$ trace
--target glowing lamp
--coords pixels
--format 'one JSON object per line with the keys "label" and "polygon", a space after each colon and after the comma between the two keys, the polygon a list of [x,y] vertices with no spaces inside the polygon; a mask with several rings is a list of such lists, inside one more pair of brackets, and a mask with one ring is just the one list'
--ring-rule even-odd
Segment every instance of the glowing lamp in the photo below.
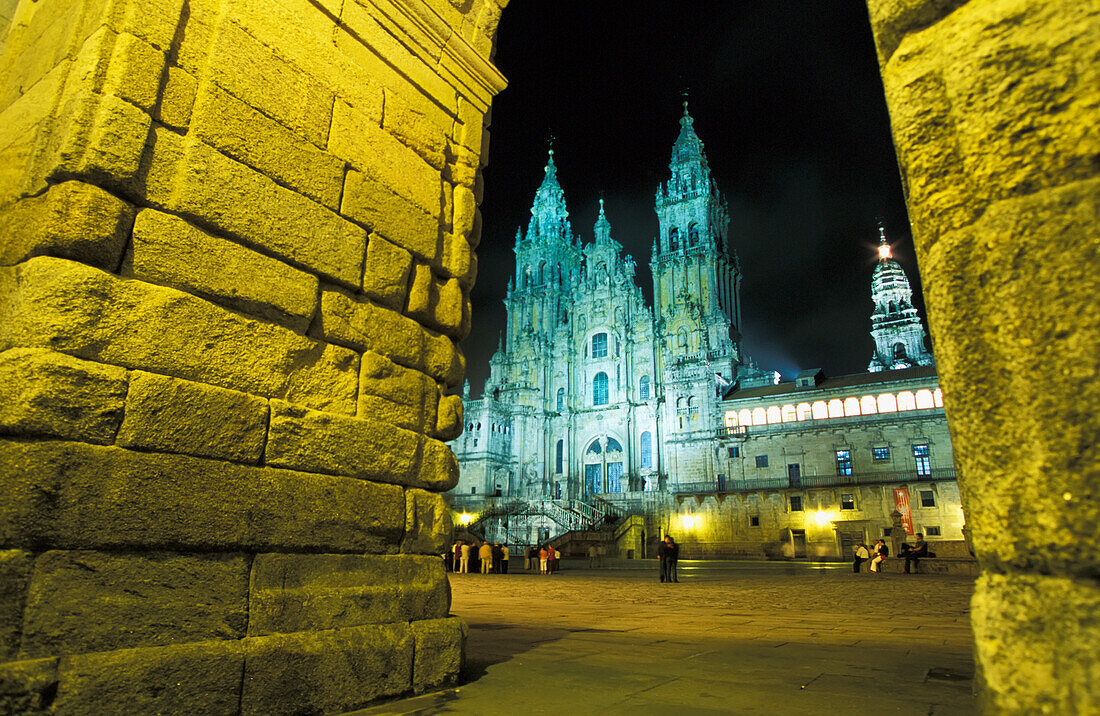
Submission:
{"label": "glowing lamp", "polygon": [[693,529],[696,523],[696,520],[694,516],[689,514],[681,515],[681,522],[682,526],[685,530],[689,530]]}
{"label": "glowing lamp", "polygon": [[457,520],[459,524],[464,526],[469,524],[474,521],[475,515],[466,512],[462,512],[457,516]]}
{"label": "glowing lamp", "polygon": [[820,527],[824,527],[828,525],[836,519],[836,514],[830,511],[818,510],[813,516],[814,522]]}
{"label": "glowing lamp", "polygon": [[880,259],[885,260],[891,258],[891,253],[890,246],[884,243],[878,247],[878,251]]}

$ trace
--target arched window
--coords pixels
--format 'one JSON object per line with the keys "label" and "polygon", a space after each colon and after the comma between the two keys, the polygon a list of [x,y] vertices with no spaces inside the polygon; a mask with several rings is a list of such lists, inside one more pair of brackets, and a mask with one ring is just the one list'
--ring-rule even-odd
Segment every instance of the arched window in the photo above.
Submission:
{"label": "arched window", "polygon": [[936,388],[933,393],[934,403],[935,407],[941,408],[944,407],[943,404],[942,389]]}
{"label": "arched window", "polygon": [[898,342],[893,347],[893,355],[894,359],[899,360],[903,360],[907,359],[907,355],[905,347],[902,343]]}
{"label": "arched window", "polygon": [[825,419],[829,417],[827,404],[823,401],[815,401],[812,406],[812,416],[814,420]]}
{"label": "arched window", "polygon": [[812,418],[812,409],[809,403],[804,402],[797,405],[797,420],[802,421]]}
{"label": "arched window", "polygon": [[913,393],[909,391],[903,391],[897,394],[897,406],[899,411],[915,410],[917,406],[915,397]]}
{"label": "arched window", "polygon": [[592,336],[592,353],[591,357],[594,359],[606,357],[608,352],[608,334],[600,332]]}
{"label": "arched window", "polygon": [[686,329],[681,329],[678,333],[678,344],[680,351],[685,352],[688,350],[688,335]]}
{"label": "arched window", "polygon": [[732,411],[727,411],[724,415],[724,426],[730,428],[738,426],[738,422],[737,415],[736,411],[730,410]]}
{"label": "arched window", "polygon": [[602,478],[603,466],[602,451],[598,440],[594,440],[590,445],[585,452],[585,457],[584,462],[586,486],[589,494],[598,494],[603,492],[603,482]]}
{"label": "arched window", "polygon": [[698,228],[697,224],[690,224],[688,231],[688,246],[691,247],[698,245]]}
{"label": "arched window", "polygon": [[932,391],[928,389],[922,389],[917,391],[916,396],[916,405],[918,409],[926,409],[933,408],[935,405],[934,397]]}
{"label": "arched window", "polygon": [[545,284],[545,271],[546,265],[545,260],[539,264],[538,273],[538,281],[539,285]]}
{"label": "arched window", "polygon": [[844,412],[845,416],[858,416],[861,414],[859,398],[850,397],[844,400]]}
{"label": "arched window", "polygon": [[640,450],[640,467],[644,469],[647,468],[652,468],[653,461],[652,456],[652,435],[648,430],[641,433],[639,442]]}
{"label": "arched window", "polygon": [[738,416],[738,421],[739,425],[744,426],[749,426],[753,424],[753,420],[751,411],[746,408],[739,411]]}
{"label": "arched window", "polygon": [[794,405],[789,404],[782,407],[782,418],[783,422],[791,422],[797,420],[797,411]]}
{"label": "arched window", "polygon": [[767,421],[769,424],[773,424],[782,422],[782,418],[780,408],[777,406],[770,406],[767,410]]}
{"label": "arched window", "polygon": [[558,412],[564,411],[565,400],[564,399],[564,388],[559,388],[556,395],[556,408]]}
{"label": "arched window", "polygon": [[767,424],[767,417],[765,409],[762,407],[758,407],[752,411],[752,425],[763,425]]}
{"label": "arched window", "polygon": [[555,472],[560,475],[563,471],[564,447],[564,440],[558,440],[556,445],[555,460]]}
{"label": "arched window", "polygon": [[897,402],[894,394],[887,393],[878,395],[878,413],[897,412]]}
{"label": "arched window", "polygon": [[828,404],[828,416],[831,418],[843,417],[844,415],[843,402],[839,399],[831,399]]}
{"label": "arched window", "polygon": [[623,452],[621,445],[614,438],[608,438],[605,453],[605,458],[607,462],[607,475],[608,487],[607,491],[610,493],[617,493],[622,492],[622,476],[624,471]]}
{"label": "arched window", "polygon": [[887,313],[895,313],[897,310],[896,305],[894,301],[889,301],[887,309]]}
{"label": "arched window", "polygon": [[679,238],[678,229],[674,227],[669,230],[669,250],[673,251],[678,250],[679,246]]}
{"label": "arched window", "polygon": [[643,375],[639,381],[639,396],[641,400],[648,400],[650,397],[650,380],[648,375]]}
{"label": "arched window", "polygon": [[593,380],[593,406],[600,406],[609,404],[608,382],[608,378],[607,374],[603,372],[598,372]]}
{"label": "arched window", "polygon": [[875,397],[870,395],[862,397],[860,402],[861,404],[861,413],[864,415],[876,414],[878,412]]}

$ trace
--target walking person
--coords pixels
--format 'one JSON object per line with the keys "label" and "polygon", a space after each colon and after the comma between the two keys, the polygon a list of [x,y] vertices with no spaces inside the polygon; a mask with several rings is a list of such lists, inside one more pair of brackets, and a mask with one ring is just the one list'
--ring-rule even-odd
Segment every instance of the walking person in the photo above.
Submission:
{"label": "walking person", "polygon": [[501,574],[508,574],[509,558],[509,549],[506,543],[501,548],[501,552],[502,556],[501,561]]}
{"label": "walking person", "polygon": [[479,550],[478,555],[480,562],[482,574],[489,574],[492,568],[493,553],[492,546],[487,542],[482,544]]}
{"label": "walking person", "polygon": [[469,569],[469,562],[471,549],[471,545],[463,543],[460,543],[460,572],[464,574],[468,573]]}
{"label": "walking person", "polygon": [[870,557],[869,551],[864,543],[859,543],[855,546],[853,564],[853,573],[860,573],[862,563]]}

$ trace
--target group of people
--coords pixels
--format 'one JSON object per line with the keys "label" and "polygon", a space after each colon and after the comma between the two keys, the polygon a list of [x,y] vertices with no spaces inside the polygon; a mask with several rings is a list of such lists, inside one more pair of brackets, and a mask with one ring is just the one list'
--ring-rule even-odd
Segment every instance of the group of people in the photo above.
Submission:
{"label": "group of people", "polygon": [[502,574],[508,574],[509,550],[506,544],[484,542],[478,547],[474,544],[468,544],[460,540],[455,543],[449,557],[446,561],[448,570],[457,573],[469,573],[472,560],[474,571],[479,571],[483,574],[495,573]]}
{"label": "group of people", "polygon": [[676,570],[679,551],[679,546],[670,535],[666,535],[658,546],[658,551],[660,583],[671,582],[678,583]]}
{"label": "group of people", "polygon": [[[853,572],[861,572],[861,566],[864,561],[870,560],[870,572],[881,573],[883,570],[883,562],[890,555],[890,550],[883,539],[877,539],[870,548],[863,543],[856,544],[853,565]],[[902,543],[900,556],[904,558],[904,572],[908,575],[913,567],[919,565],[919,560],[929,556],[928,545],[924,540],[923,534],[918,533],[915,537],[915,544]]]}
{"label": "group of people", "polygon": [[537,565],[540,574],[550,575],[559,570],[559,561],[561,557],[561,552],[557,550],[550,544],[540,547],[529,547],[526,553],[526,562],[525,566],[527,570],[533,571]]}

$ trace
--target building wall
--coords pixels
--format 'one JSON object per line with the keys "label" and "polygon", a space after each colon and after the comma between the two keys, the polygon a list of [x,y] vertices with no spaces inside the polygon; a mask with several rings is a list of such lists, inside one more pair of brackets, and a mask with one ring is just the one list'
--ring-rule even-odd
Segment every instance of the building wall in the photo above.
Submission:
{"label": "building wall", "polygon": [[[443,442],[461,431],[462,338],[466,335],[478,237],[479,172],[489,100],[505,83],[488,59],[502,2],[337,3],[284,0],[255,4],[202,0],[25,0],[16,7],[0,58],[0,463],[0,670],[2,711],[228,713],[343,712],[378,698],[435,687],[457,678],[466,627],[448,615],[447,581],[436,555],[450,542],[451,519],[438,493],[455,485],[458,464]],[[367,608],[363,597],[381,590],[394,598]]]}

